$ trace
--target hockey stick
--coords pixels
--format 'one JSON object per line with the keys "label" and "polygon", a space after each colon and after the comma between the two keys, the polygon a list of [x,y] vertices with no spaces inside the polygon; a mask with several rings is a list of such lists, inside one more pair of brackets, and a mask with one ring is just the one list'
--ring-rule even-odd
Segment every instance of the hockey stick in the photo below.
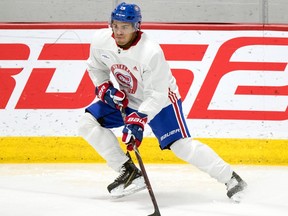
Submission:
{"label": "hockey stick", "polygon": [[[130,142],[133,147],[133,149],[134,151],[139,165],[143,176],[152,202],[154,207],[154,213],[147,216],[161,216],[156,199],[150,182],[145,168],[144,165],[143,161],[137,146],[133,138],[132,138]],[[123,120],[125,123],[124,119],[125,121],[126,114],[123,107],[120,108],[120,109]]]}

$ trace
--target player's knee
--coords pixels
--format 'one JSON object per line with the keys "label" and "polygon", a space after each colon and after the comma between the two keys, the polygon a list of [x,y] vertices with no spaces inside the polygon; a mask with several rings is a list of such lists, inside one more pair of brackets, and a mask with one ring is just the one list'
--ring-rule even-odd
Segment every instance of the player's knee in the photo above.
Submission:
{"label": "player's knee", "polygon": [[84,138],[88,136],[95,127],[100,126],[100,125],[96,119],[89,113],[85,113],[81,118],[79,122],[78,129],[78,134]]}
{"label": "player's knee", "polygon": [[180,158],[186,161],[191,161],[195,160],[197,154],[201,155],[203,154],[198,154],[204,149],[205,151],[205,145],[199,141],[198,140],[194,140],[191,138],[186,138],[178,140],[171,145],[170,149]]}
{"label": "player's knee", "polygon": [[170,147],[170,148],[174,153],[175,154],[180,158],[186,161],[187,161],[188,158],[192,157],[193,153],[191,143],[189,146],[189,142],[191,142],[191,140],[190,138],[186,138],[184,139],[180,139],[174,142]]}

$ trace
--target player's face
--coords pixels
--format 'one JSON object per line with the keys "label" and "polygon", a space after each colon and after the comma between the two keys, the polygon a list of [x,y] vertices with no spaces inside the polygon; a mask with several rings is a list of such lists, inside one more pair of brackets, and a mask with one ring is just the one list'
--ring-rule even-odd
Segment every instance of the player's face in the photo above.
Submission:
{"label": "player's face", "polygon": [[111,25],[114,35],[115,40],[118,45],[120,46],[124,46],[128,44],[134,39],[135,35],[135,30],[131,23],[115,21],[115,19]]}

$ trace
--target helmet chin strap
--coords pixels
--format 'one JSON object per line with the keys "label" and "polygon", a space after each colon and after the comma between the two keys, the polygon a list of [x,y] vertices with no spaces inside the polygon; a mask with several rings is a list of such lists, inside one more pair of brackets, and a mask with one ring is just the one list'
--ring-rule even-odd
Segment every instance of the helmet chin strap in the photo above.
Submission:
{"label": "helmet chin strap", "polygon": [[133,33],[135,33],[133,37],[127,44],[123,45],[118,45],[117,43],[118,46],[124,49],[126,49],[130,48],[130,47],[134,42],[137,38],[138,36],[138,31],[137,30]]}
{"label": "helmet chin strap", "polygon": [[133,23],[133,26],[136,31],[140,31],[141,23],[139,22],[135,23]]}

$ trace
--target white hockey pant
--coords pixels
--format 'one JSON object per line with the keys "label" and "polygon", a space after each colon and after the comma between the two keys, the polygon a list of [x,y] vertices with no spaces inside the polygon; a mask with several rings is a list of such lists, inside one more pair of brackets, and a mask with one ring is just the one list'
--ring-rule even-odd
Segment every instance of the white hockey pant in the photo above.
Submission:
{"label": "white hockey pant", "polygon": [[210,147],[205,144],[201,143],[200,141],[189,138],[184,138],[186,139],[181,139],[177,141],[171,145],[171,149],[175,154],[176,156],[189,163],[195,166],[201,170],[207,173],[218,181],[222,183],[227,183],[230,179],[232,175],[232,170],[231,166],[218,156]]}
{"label": "white hockey pant", "polygon": [[78,131],[79,135],[83,137],[98,153],[102,157],[107,161],[108,166],[115,170],[115,171],[119,172],[122,165],[129,159],[124,152],[120,147],[119,143],[116,137],[112,131],[101,126],[95,118],[89,113],[85,113],[80,120],[79,125]]}

